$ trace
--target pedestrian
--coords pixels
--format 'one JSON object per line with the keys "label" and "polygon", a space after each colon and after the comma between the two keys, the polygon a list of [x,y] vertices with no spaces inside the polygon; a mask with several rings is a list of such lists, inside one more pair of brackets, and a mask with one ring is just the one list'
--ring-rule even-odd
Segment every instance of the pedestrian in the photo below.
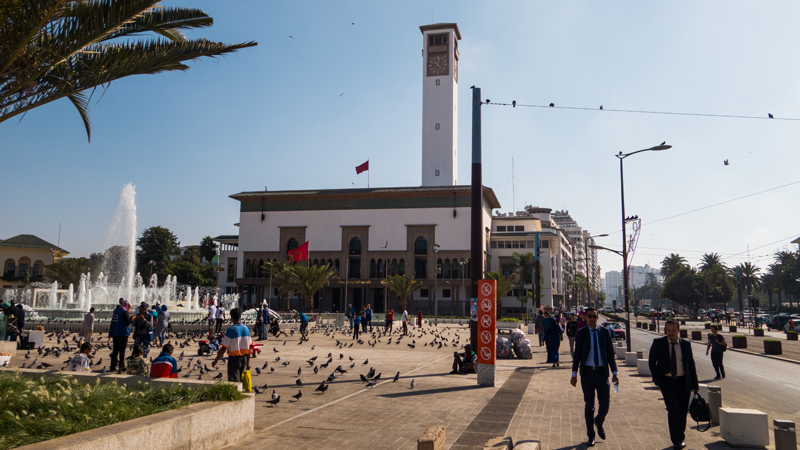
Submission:
{"label": "pedestrian", "polygon": [[141,376],[146,377],[150,376],[150,366],[147,360],[143,356],[144,352],[141,345],[136,345],[133,347],[131,359],[128,364],[125,372],[129,375]]}
{"label": "pedestrian", "polygon": [[259,316],[261,323],[261,340],[268,340],[268,332],[267,327],[270,322],[271,316],[268,306],[265,300],[262,304]]}
{"label": "pedestrian", "polygon": [[19,314],[17,322],[17,326],[20,333],[24,332],[25,318],[25,311],[24,306],[20,301],[16,306]]}
{"label": "pedestrian", "polygon": [[[573,387],[577,386],[577,374],[581,373],[581,384],[585,404],[584,413],[588,439],[587,446],[595,446],[595,425],[600,438],[605,440],[606,436],[603,425],[609,410],[610,402],[610,387],[608,379],[610,371],[613,375],[612,381],[618,386],[619,381],[612,342],[607,333],[598,329],[597,322],[599,316],[597,311],[594,307],[590,307],[585,310],[587,321],[587,326],[577,331],[575,347],[575,357],[572,366],[572,377],[570,382]],[[595,406],[595,392],[598,400],[597,414],[594,416]]]}
{"label": "pedestrian", "polygon": [[159,341],[159,345],[163,346],[165,342],[166,333],[170,326],[170,314],[168,311],[168,305],[161,306],[161,312],[158,317],[158,321],[156,327],[156,335]]}
{"label": "pedestrian", "polygon": [[92,372],[90,367],[91,365],[89,357],[93,349],[92,345],[90,343],[84,342],[81,346],[78,353],[69,360],[68,371],[73,372],[84,372],[82,373]]}
{"label": "pedestrian", "polygon": [[350,304],[349,303],[347,312],[345,317],[349,318],[350,327],[352,330],[353,326],[354,319],[355,313],[355,309],[354,309],[352,304]]}
{"label": "pedestrian", "polygon": [[361,321],[361,316],[357,314],[354,318],[354,320],[353,325],[354,323],[353,332],[353,340],[358,340],[359,338],[360,329]]}
{"label": "pedestrian", "polygon": [[567,335],[569,343],[570,353],[572,359],[574,360],[574,348],[575,338],[577,331],[577,319],[575,314],[571,314],[570,319],[567,323],[565,328],[566,328]]}
{"label": "pedestrian", "polygon": [[421,310],[419,310],[418,313],[418,321],[417,326],[421,328],[422,328],[423,320],[423,316]]}
{"label": "pedestrian", "polygon": [[559,367],[559,349],[563,331],[560,325],[560,323],[558,316],[555,320],[551,320],[549,326],[545,331],[545,335],[547,354],[547,363],[553,363],[552,367]]}
{"label": "pedestrian", "polygon": [[369,328],[370,333],[371,332],[373,331],[372,322],[373,315],[373,311],[370,304],[367,304],[367,306],[365,312],[366,324],[364,330],[365,332],[366,330],[366,326],[370,327]]}
{"label": "pedestrian", "polygon": [[9,341],[15,342],[20,331],[19,324],[18,320],[20,315],[19,310],[13,303],[3,303],[3,312],[6,317],[7,323],[6,340]]}
{"label": "pedestrian", "polygon": [[402,320],[403,336],[409,335],[408,334],[408,313],[405,307],[403,307],[402,310]]}
{"label": "pedestrian", "polygon": [[540,310],[537,315],[535,319],[535,328],[536,332],[539,337],[539,346],[543,346],[544,324],[544,320],[545,318],[542,311]]}
{"label": "pedestrian", "polygon": [[216,368],[217,363],[227,351],[228,356],[227,369],[228,381],[235,382],[241,382],[242,375],[245,370],[250,370],[250,351],[251,337],[249,329],[241,323],[241,311],[237,308],[230,310],[230,316],[233,323],[226,331],[221,343],[221,347],[211,367]]}
{"label": "pedestrian", "polygon": [[710,334],[706,352],[706,356],[709,356],[709,349],[711,353],[711,359],[712,365],[716,373],[716,376],[714,380],[719,380],[726,377],[723,364],[723,355],[727,348],[727,343],[724,338],[719,332],[719,325],[711,325],[711,336]]}
{"label": "pedestrian", "polygon": [[[362,309],[360,313],[361,319],[362,332],[366,334],[367,329],[366,318],[366,309]],[[367,305],[367,308],[369,308],[369,305]]]}
{"label": "pedestrian", "polygon": [[668,413],[668,425],[671,441],[675,450],[679,450],[686,446],[684,439],[691,392],[697,393],[699,389],[697,374],[693,357],[691,343],[687,340],[679,338],[679,323],[673,319],[668,319],[665,323],[666,336],[654,339],[649,352],[649,366],[654,384],[660,388]]}
{"label": "pedestrian", "polygon": [[216,323],[215,333],[221,333],[222,326],[225,320],[225,309],[221,302],[220,305],[217,307],[215,315]]}
{"label": "pedestrian", "polygon": [[392,330],[393,326],[394,316],[394,312],[390,307],[386,315],[386,320],[385,329],[384,333],[387,334],[391,335]]}
{"label": "pedestrian", "polygon": [[213,335],[216,322],[216,307],[212,299],[209,304],[208,310],[208,314],[207,318],[209,326],[209,335]]}
{"label": "pedestrian", "polygon": [[172,356],[174,349],[173,345],[167,344],[162,347],[162,351],[156,359],[152,363],[149,376],[152,378],[177,378],[178,363]]}
{"label": "pedestrian", "polygon": [[309,321],[307,315],[303,313],[298,313],[300,314],[296,314],[295,318],[299,319],[300,323],[300,328],[301,340],[308,341],[308,334],[307,329]]}
{"label": "pedestrian", "polygon": [[577,329],[578,331],[586,326],[587,326],[586,313],[587,312],[581,311],[578,315],[577,325]]}
{"label": "pedestrian", "polygon": [[125,353],[130,332],[131,319],[126,308],[126,301],[120,297],[118,307],[113,311],[111,321],[109,327],[109,344],[113,343],[111,355],[110,369],[113,373],[119,362],[119,369],[118,373],[122,373],[125,369]]}
{"label": "pedestrian", "polygon": [[150,334],[151,334],[153,327],[151,316],[147,311],[147,305],[143,301],[139,307],[139,314],[133,318],[132,322],[134,337],[134,343],[142,345],[144,352],[144,356],[147,357],[149,352],[149,347],[151,340]]}
{"label": "pedestrian", "polygon": [[92,340],[93,328],[95,317],[94,313],[96,308],[92,307],[87,314],[85,314],[82,327],[82,334],[85,343],[91,344]]}

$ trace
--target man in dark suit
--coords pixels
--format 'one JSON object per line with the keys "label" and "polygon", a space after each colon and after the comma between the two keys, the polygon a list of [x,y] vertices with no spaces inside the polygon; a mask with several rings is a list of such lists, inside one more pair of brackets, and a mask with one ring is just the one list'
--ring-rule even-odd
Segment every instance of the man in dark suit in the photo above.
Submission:
{"label": "man in dark suit", "polygon": [[[587,326],[580,329],[576,334],[571,383],[574,388],[577,384],[577,373],[581,373],[581,385],[583,392],[585,404],[585,417],[588,440],[587,445],[591,447],[595,445],[595,425],[597,429],[597,433],[602,440],[606,438],[603,426],[604,421],[609,409],[610,401],[610,395],[609,372],[613,373],[613,382],[618,384],[617,368],[614,358],[614,351],[611,337],[607,331],[597,327],[598,313],[596,309],[591,307],[586,309]],[[595,391],[599,405],[596,416],[594,415]]]}
{"label": "man in dark suit", "polygon": [[655,339],[652,344],[649,355],[649,366],[654,384],[660,388],[668,413],[668,422],[671,441],[675,450],[679,450],[686,446],[684,439],[691,391],[697,392],[699,388],[696,370],[692,352],[691,343],[687,340],[679,338],[679,326],[677,321],[669,318],[665,323],[664,328],[667,336]]}

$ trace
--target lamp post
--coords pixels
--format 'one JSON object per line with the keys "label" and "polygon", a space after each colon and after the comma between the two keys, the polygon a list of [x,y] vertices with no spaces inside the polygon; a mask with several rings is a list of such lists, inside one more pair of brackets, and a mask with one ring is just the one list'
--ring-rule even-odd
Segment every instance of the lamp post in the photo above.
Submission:
{"label": "lamp post", "polygon": [[435,254],[435,259],[434,290],[433,294],[434,308],[434,325],[438,326],[438,294],[437,290],[438,286],[437,281],[440,273],[440,269],[438,263],[438,252],[441,245],[434,243],[433,247]]}
{"label": "lamp post", "polygon": [[626,331],[627,351],[631,353],[630,324],[630,304],[630,294],[628,287],[627,247],[626,230],[626,224],[629,220],[625,214],[624,184],[623,165],[623,160],[628,157],[638,153],[649,151],[661,151],[670,149],[672,146],[662,142],[662,144],[648,148],[624,154],[620,151],[616,156],[620,162],[621,207],[622,227],[622,248],[623,270],[623,276],[625,303],[626,323]]}
{"label": "lamp post", "polygon": [[588,244],[588,240],[594,237],[608,237],[608,233],[595,236],[590,236],[584,240],[585,248],[585,258],[586,272],[587,294],[587,304],[591,302],[590,288],[589,265],[590,260],[588,251],[589,247]]}
{"label": "lamp post", "polygon": [[156,264],[157,263],[153,260],[150,260],[148,264],[150,265],[151,269],[151,276],[154,272],[154,267]]}
{"label": "lamp post", "polygon": [[462,268],[461,272],[462,284],[462,294],[464,297],[461,304],[461,316],[465,316],[465,307],[466,299],[468,298],[465,289],[465,280],[467,276],[466,272],[466,268],[467,260],[463,258],[459,259],[459,263]]}

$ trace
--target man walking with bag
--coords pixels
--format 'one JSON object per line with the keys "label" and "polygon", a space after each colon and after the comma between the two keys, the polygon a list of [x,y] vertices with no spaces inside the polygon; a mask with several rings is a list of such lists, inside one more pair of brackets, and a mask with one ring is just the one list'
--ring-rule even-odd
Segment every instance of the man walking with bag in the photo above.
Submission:
{"label": "man walking with bag", "polygon": [[[609,371],[614,375],[612,379],[615,384],[619,383],[612,341],[608,333],[597,327],[598,313],[594,307],[586,308],[586,314],[588,325],[577,331],[572,369],[572,377],[570,381],[573,387],[577,386],[577,374],[581,373],[581,385],[583,392],[585,407],[584,411],[588,438],[587,446],[591,447],[595,446],[595,425],[600,438],[605,440],[606,436],[603,426],[610,404],[610,396]],[[595,391],[598,402],[598,409],[595,417]]]}
{"label": "man walking with bag", "polygon": [[649,366],[653,379],[654,384],[660,388],[668,413],[668,423],[671,441],[675,450],[679,450],[686,446],[684,439],[691,392],[697,393],[699,389],[697,375],[690,342],[679,338],[679,323],[673,319],[668,319],[665,324],[666,337],[654,339],[649,354]]}

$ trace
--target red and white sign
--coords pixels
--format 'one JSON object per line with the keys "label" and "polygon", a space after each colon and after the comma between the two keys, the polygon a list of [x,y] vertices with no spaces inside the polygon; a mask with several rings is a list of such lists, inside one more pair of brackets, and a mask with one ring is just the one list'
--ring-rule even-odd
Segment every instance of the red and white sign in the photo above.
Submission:
{"label": "red and white sign", "polygon": [[478,341],[477,362],[481,364],[495,365],[496,361],[496,290],[496,280],[479,280],[479,290],[478,304],[480,305],[478,313]]}

